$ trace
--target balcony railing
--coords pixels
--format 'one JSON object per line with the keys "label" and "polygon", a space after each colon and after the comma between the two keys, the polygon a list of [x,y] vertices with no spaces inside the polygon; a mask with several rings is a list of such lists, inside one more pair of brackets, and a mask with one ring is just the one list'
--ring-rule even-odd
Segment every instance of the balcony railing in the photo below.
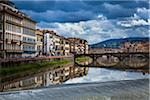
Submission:
{"label": "balcony railing", "polygon": [[24,40],[21,42],[31,43],[35,44],[37,42],[35,41],[30,41]]}

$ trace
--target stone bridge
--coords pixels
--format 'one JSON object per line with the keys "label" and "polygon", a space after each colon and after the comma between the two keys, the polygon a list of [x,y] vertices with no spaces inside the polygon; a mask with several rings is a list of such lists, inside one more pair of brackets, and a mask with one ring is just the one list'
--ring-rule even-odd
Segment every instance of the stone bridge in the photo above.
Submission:
{"label": "stone bridge", "polygon": [[[85,67],[98,67],[107,68],[105,67],[114,68],[137,68],[135,69],[140,68],[146,67],[147,69],[149,65],[149,53],[137,52],[133,52],[131,53],[105,53],[101,54],[103,53],[97,54],[74,54],[74,64],[78,66]],[[91,58],[90,62],[88,63],[83,63],[85,64],[81,63],[83,64],[79,63],[76,59],[79,57],[87,57]]]}

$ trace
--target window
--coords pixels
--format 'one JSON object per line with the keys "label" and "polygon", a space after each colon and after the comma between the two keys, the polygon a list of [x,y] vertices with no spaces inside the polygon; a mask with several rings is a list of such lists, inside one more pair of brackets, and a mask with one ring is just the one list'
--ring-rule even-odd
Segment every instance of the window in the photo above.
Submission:
{"label": "window", "polygon": [[2,30],[2,23],[0,23],[0,30]]}
{"label": "window", "polygon": [[0,40],[3,39],[3,35],[1,31],[0,34]]}
{"label": "window", "polygon": [[2,21],[2,15],[0,15],[0,21]]}
{"label": "window", "polygon": [[7,31],[11,31],[19,33],[21,33],[21,27],[10,24],[6,24],[6,29]]}
{"label": "window", "polygon": [[6,19],[6,20],[11,21],[16,23],[21,24],[21,19],[18,18],[7,14]]}
{"label": "window", "polygon": [[30,28],[35,29],[35,25],[36,27],[35,23],[32,22],[28,20],[24,20],[23,23],[24,26]]}
{"label": "window", "polygon": [[35,32],[36,31],[32,30],[26,28],[23,28],[23,34],[32,35],[30,36],[35,36]]}

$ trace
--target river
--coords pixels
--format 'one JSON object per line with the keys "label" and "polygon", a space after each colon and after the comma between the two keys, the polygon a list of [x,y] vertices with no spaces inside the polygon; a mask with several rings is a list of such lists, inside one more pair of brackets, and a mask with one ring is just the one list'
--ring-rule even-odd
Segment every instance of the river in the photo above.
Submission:
{"label": "river", "polygon": [[133,79],[131,80],[140,79],[149,78],[150,75],[148,74],[143,74],[142,72],[128,71],[124,71],[112,69],[98,68],[89,67],[91,68],[85,67],[79,67],[69,66],[65,66],[63,67],[57,68],[51,71],[46,71],[41,73],[37,73],[34,75],[27,77],[26,77],[19,79],[12,79],[12,80],[5,83],[6,84],[1,85],[1,91],[10,91],[19,90],[40,88],[47,87],[52,85],[63,84],[84,83],[99,82],[115,81],[124,80],[128,80]]}
{"label": "river", "polygon": [[143,75],[143,73],[139,72],[133,72],[125,71],[113,70],[102,68],[89,68],[89,71],[87,75],[82,77],[71,79],[65,82],[64,84],[75,83],[84,83],[99,82],[113,81],[126,80],[130,80],[139,79],[148,78],[150,75],[148,74]]}

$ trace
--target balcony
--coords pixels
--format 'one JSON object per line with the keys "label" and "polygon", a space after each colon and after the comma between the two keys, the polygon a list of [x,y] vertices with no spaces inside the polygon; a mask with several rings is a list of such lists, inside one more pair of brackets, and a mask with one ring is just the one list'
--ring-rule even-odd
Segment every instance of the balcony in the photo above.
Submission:
{"label": "balcony", "polygon": [[12,39],[11,42],[12,44],[16,44],[21,41],[14,39]]}
{"label": "balcony", "polygon": [[6,52],[17,53],[19,53],[24,52],[20,49],[22,48],[18,49],[6,49]]}
{"label": "balcony", "polygon": [[29,48],[23,48],[23,51],[26,53],[35,53],[36,52],[35,48],[31,48],[27,47]]}
{"label": "balcony", "polygon": [[22,27],[21,22],[20,23],[18,22],[13,21],[9,20],[6,20],[7,23],[19,26],[21,27],[21,25]]}
{"label": "balcony", "polygon": [[9,44],[19,44],[20,45],[21,44],[21,40],[15,39],[7,39],[9,38],[5,39],[6,43]]}
{"label": "balcony", "polygon": [[26,43],[35,44],[37,43],[35,41],[31,41],[23,40],[22,42]]}

